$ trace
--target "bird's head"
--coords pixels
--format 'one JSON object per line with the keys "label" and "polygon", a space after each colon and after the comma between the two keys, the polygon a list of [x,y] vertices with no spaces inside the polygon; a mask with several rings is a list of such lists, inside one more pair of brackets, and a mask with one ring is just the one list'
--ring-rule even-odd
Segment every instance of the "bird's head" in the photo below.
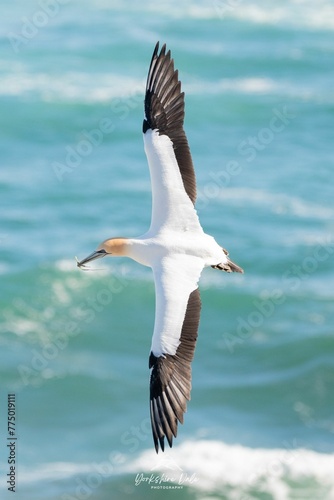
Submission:
{"label": "bird's head", "polygon": [[99,245],[96,250],[89,255],[85,258],[80,261],[77,260],[77,267],[81,268],[85,268],[88,263],[94,260],[108,256],[122,256],[126,254],[126,245],[127,243],[125,238],[112,238],[106,240]]}

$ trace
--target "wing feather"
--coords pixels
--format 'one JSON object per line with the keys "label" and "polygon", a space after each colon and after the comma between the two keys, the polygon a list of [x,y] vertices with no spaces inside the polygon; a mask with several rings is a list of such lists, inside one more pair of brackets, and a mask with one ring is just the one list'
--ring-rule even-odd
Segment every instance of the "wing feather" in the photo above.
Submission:
{"label": "wing feather", "polygon": [[181,175],[185,190],[194,205],[196,198],[196,182],[193,164],[187,138],[183,129],[184,115],[184,92],[181,92],[181,83],[178,78],[178,71],[174,69],[174,63],[169,50],[166,54],[166,45],[162,46],[160,53],[158,53],[159,47],[159,41],[155,47],[151,61],[147,79],[144,108],[145,110],[145,118],[143,124],[144,135],[148,129],[157,130],[160,135],[167,135],[173,143],[174,151]]}
{"label": "wing feather", "polygon": [[155,448],[157,453],[159,449],[159,444],[162,451],[164,451],[164,438],[166,438],[170,447],[172,447],[173,437],[177,436],[177,426],[178,422],[183,423],[183,415],[186,411],[187,407],[187,403],[190,399],[191,385],[191,363],[193,359],[197,339],[201,304],[199,291],[197,287],[189,296],[187,308],[181,331],[180,343],[176,351],[175,355],[168,354],[156,357],[152,352],[150,356],[150,368],[152,368],[150,383],[150,411],[153,437]]}

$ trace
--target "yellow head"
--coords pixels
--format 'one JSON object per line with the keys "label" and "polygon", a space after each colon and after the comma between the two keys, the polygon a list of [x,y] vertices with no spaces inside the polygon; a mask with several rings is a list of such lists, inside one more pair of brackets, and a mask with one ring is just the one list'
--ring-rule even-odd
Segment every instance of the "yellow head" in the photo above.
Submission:
{"label": "yellow head", "polygon": [[100,258],[107,256],[122,256],[126,255],[127,239],[125,238],[112,238],[106,240],[100,244],[96,250],[87,257],[82,260],[77,262],[77,266],[80,268],[85,266],[89,262],[94,260]]}

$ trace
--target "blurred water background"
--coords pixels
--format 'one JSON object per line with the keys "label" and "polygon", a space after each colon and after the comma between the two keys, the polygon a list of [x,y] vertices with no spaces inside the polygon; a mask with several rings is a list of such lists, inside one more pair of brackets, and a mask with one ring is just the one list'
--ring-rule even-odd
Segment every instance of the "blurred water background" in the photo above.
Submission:
{"label": "blurred water background", "polygon": [[[322,500],[334,498],[334,358],[333,119],[334,115],[333,64],[334,4],[329,0],[246,1],[242,0],[189,1],[43,0],[1,2],[0,47],[0,204],[1,208],[0,249],[1,298],[0,343],[1,396],[0,417],[1,498],[13,498],[7,488],[7,393],[15,393],[17,410],[17,500],[125,499],[129,498]],[[107,236],[139,236],[149,227],[151,200],[149,175],[141,137],[144,87],[150,58],[156,41],[166,42],[175,60],[186,96],[186,130],[196,169],[198,185],[198,211],[203,227],[229,250],[232,258],[246,270],[244,276],[228,275],[207,268],[201,277],[202,315],[193,371],[192,400],[172,450],[155,456],[150,429],[148,398],[148,358],[154,319],[154,288],[151,271],[125,259],[103,261],[103,270],[84,273],[77,270],[74,257],[84,258]]]}

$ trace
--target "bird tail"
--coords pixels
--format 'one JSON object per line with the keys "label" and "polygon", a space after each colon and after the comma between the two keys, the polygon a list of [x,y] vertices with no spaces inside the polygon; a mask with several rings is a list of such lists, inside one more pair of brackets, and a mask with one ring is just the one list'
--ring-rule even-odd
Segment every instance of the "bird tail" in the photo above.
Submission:
{"label": "bird tail", "polygon": [[239,266],[231,260],[229,259],[227,250],[223,249],[224,252],[227,257],[227,262],[214,265],[211,266],[212,268],[221,270],[227,272],[235,272],[244,273],[244,270]]}

